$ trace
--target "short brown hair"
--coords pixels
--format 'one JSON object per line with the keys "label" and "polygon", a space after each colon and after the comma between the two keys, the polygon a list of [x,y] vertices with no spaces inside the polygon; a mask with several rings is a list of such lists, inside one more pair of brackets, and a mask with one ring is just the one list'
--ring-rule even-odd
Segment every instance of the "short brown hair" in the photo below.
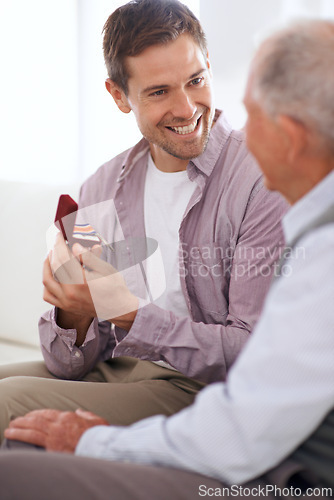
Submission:
{"label": "short brown hair", "polygon": [[103,30],[104,35],[103,44],[104,57],[109,77],[128,95],[128,74],[125,62],[125,57],[138,55],[151,45],[164,44],[177,39],[182,34],[187,33],[192,36],[201,49],[205,58],[207,54],[207,45],[206,38],[199,21],[187,6],[176,0],[133,0],[114,11],[105,23]]}

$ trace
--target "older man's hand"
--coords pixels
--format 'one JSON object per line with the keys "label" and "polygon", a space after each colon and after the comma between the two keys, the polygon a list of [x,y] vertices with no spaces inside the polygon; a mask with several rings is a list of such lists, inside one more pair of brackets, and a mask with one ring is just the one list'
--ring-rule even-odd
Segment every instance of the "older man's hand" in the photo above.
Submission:
{"label": "older man's hand", "polygon": [[90,412],[78,409],[76,412],[66,412],[50,409],[34,410],[23,417],[19,417],[12,421],[4,434],[7,439],[21,441],[42,447],[49,451],[73,453],[83,433],[89,428],[100,425],[110,425],[107,421],[100,417]]}

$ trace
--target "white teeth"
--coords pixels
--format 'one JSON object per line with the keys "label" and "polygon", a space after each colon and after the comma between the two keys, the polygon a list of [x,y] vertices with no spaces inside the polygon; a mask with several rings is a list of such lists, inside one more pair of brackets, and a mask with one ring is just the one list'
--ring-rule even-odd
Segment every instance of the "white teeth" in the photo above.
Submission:
{"label": "white teeth", "polygon": [[197,121],[194,123],[184,127],[170,127],[172,130],[179,134],[183,135],[188,134],[194,131],[197,125]]}

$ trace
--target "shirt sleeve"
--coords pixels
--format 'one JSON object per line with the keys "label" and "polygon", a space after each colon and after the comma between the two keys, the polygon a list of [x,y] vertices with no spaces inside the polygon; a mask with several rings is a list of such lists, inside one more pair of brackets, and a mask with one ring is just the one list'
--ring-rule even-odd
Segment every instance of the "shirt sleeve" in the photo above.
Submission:
{"label": "shirt sleeve", "polygon": [[[184,374],[206,383],[210,383],[223,380],[252,332],[261,312],[264,300],[271,282],[275,264],[284,245],[281,218],[288,207],[280,196],[268,192],[261,184],[250,198],[238,236],[231,265],[228,271],[230,275],[228,291],[220,291],[223,285],[215,286],[200,293],[228,293],[228,313],[224,324],[210,324],[194,321],[188,317],[181,318],[152,304],[147,305],[139,310],[129,333],[115,329],[118,342],[114,352],[115,356],[127,355],[154,361],[163,360]],[[213,280],[222,281],[222,277],[216,276]]]}
{"label": "shirt sleeve", "polygon": [[332,306],[334,295],[334,282],[327,277],[334,274],[333,239],[319,243],[319,232],[311,247],[304,243],[305,254],[297,259],[294,252],[285,269],[283,277],[276,281],[270,290],[263,314],[253,335],[229,373],[226,383],[215,383],[202,390],[192,406],[171,417],[155,416],[126,428],[108,427],[92,428],[83,435],[76,449],[77,454],[114,460],[166,466],[188,470],[213,477],[229,484],[240,484],[258,476],[277,465],[300,445],[319,425],[334,405],[334,387],[333,364],[334,340],[333,332],[334,310]]}
{"label": "shirt sleeve", "polygon": [[93,369],[97,362],[109,359],[115,344],[115,338],[109,322],[98,322],[97,318],[94,319],[89,327],[84,343],[79,348],[75,345],[77,334],[76,329],[65,330],[58,326],[56,322],[56,307],[42,315],[39,324],[39,330],[42,353],[47,367],[50,372],[58,378],[76,380],[82,379],[88,373]]}

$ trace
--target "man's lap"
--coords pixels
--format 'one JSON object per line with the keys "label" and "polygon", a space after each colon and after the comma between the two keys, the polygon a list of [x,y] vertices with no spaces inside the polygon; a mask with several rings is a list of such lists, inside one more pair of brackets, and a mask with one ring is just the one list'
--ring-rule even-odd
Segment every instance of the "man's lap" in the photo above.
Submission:
{"label": "man's lap", "polygon": [[[16,486],[10,464],[15,461],[19,478],[23,477],[28,491],[28,499],[33,497],[37,490],[35,485],[42,481],[43,487],[55,490],[59,494],[53,472],[54,467],[59,472],[63,469],[62,484],[62,492],[64,500],[75,494],[80,495],[80,499],[92,498],[96,499],[105,498],[125,500],[161,499],[190,500],[201,497],[242,497],[253,498],[264,497],[270,500],[279,499],[291,500],[297,496],[306,496],[312,500],[329,497],[328,490],[322,487],[312,472],[299,463],[289,458],[262,476],[249,481],[241,485],[224,485],[220,481],[200,474],[164,467],[115,462],[94,458],[82,457],[66,454],[45,452],[43,448],[17,441],[5,440],[0,451],[0,485],[6,484],[9,491],[19,494],[22,490],[20,481]],[[8,470],[9,477],[3,480],[1,474],[3,470]],[[40,474],[44,475],[42,479],[38,479]],[[14,454],[14,459],[10,458]]]}
{"label": "man's lap", "polygon": [[[164,368],[148,362],[136,360],[129,358],[117,358],[109,363],[103,363],[90,375],[101,382],[91,382],[88,377],[82,381],[61,380],[51,376],[13,376],[15,370],[13,366],[11,378],[0,380],[0,429],[1,435],[11,419],[25,414],[36,409],[51,408],[66,411],[74,411],[78,408],[91,411],[105,419],[112,425],[127,425],[152,415],[159,414],[171,415],[192,403],[197,392],[203,385],[184,376],[178,372]],[[45,365],[32,363],[25,367],[31,369],[30,373],[43,374],[46,370]],[[22,373],[22,367],[16,373]],[[30,374],[28,369],[25,374]]]}
{"label": "man's lap", "polygon": [[200,475],[166,468],[113,462],[104,460],[80,457],[70,455],[53,453],[20,451],[1,451],[0,456],[0,481],[1,489],[4,493],[2,500],[11,500],[22,497],[26,500],[35,500],[39,498],[71,500],[78,498],[82,500],[113,500],[167,500],[174,499],[193,500],[200,497],[199,492],[205,490],[210,492],[223,487],[219,481]]}
{"label": "man's lap", "polygon": [[214,497],[255,498],[262,496],[270,500],[283,498],[289,500],[293,498],[287,491],[287,486],[270,484],[267,477],[252,480],[240,486],[235,485],[228,487],[217,480],[200,474],[175,469],[156,466],[114,462],[106,460],[33,450],[29,447],[20,449],[13,446],[12,450],[0,450],[0,483],[3,493],[2,500],[11,500],[22,497],[26,500],[34,500],[41,498],[71,500],[78,498],[82,500],[104,500],[108,499],[123,500],[192,500],[202,497]]}

